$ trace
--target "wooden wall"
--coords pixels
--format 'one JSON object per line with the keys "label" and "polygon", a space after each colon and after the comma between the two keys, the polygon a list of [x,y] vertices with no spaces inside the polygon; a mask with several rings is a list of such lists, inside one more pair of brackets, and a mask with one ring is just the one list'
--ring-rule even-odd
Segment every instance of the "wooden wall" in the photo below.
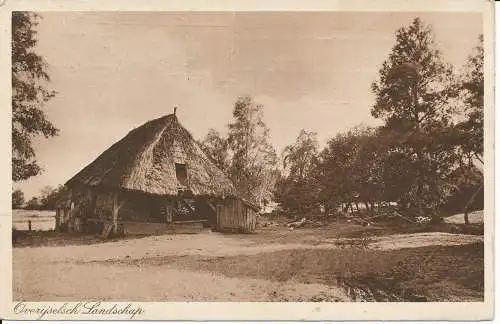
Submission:
{"label": "wooden wall", "polygon": [[[105,190],[86,187],[88,188],[72,188],[68,198],[68,202],[61,203],[57,210],[58,226],[60,230],[72,232],[103,232],[103,225],[112,222],[116,231],[119,227],[127,233],[134,234],[141,233],[166,233],[173,230],[168,224],[175,225],[179,230],[184,226],[188,232],[197,231],[200,224],[206,224],[200,221],[205,219],[207,224],[216,223],[216,230],[223,232],[230,232],[251,233],[255,231],[257,220],[257,212],[242,200],[231,198],[225,199],[216,203],[216,214],[212,209],[214,205],[200,198],[196,203],[196,213],[185,219],[180,219],[176,221],[193,221],[196,225],[181,225],[170,217],[174,200],[161,197],[154,197],[132,193],[120,192],[116,194]],[[112,215],[115,207],[116,218]]]}
{"label": "wooden wall", "polygon": [[230,232],[251,233],[255,231],[257,220],[257,212],[240,200],[230,198],[232,199],[226,199],[217,204],[217,229],[222,232]]}
{"label": "wooden wall", "polygon": [[154,234],[152,235],[175,234],[194,234],[199,233],[203,231],[203,223],[194,221],[193,222],[179,223],[156,223],[138,222],[134,222],[120,221],[121,226],[123,226],[125,236],[126,235],[147,235]]}

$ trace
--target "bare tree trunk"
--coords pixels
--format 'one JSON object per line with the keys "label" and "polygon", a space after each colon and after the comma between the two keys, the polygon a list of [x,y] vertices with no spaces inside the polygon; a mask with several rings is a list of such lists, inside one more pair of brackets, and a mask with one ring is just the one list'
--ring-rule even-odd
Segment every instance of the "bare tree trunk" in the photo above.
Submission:
{"label": "bare tree trunk", "polygon": [[482,185],[478,187],[478,188],[473,194],[470,198],[466,205],[465,204],[464,211],[464,222],[465,224],[469,224],[468,209],[470,205],[474,200],[477,195],[483,187],[483,183]]}
{"label": "bare tree trunk", "polygon": [[[419,148],[416,153],[417,153],[417,159],[421,165],[418,166],[417,183],[416,200],[418,212],[419,216],[424,216],[424,210],[421,198],[422,196],[423,183],[422,182],[424,168],[423,164],[424,162],[422,148]],[[417,92],[417,84],[416,82],[411,86],[410,90],[412,97],[414,111],[415,127],[415,132],[419,136],[420,130],[420,123],[419,108]]]}
{"label": "bare tree trunk", "polygon": [[[464,222],[467,226],[469,223],[468,206],[472,200],[474,200],[476,193],[474,193],[472,197],[467,203],[465,207],[464,208]],[[465,183],[465,187],[467,188],[470,182],[470,176],[468,172],[464,171]],[[472,161],[469,155],[468,160],[468,170],[470,171],[472,168]]]}
{"label": "bare tree trunk", "polygon": [[360,208],[359,210],[359,206],[357,199],[354,203],[355,203],[356,209],[359,214]]}
{"label": "bare tree trunk", "polygon": [[464,222],[467,226],[469,223],[469,221],[468,212],[466,208],[464,211]]}
{"label": "bare tree trunk", "polygon": [[345,214],[346,213],[349,211],[349,207],[348,203],[344,201],[342,204],[342,210]]}
{"label": "bare tree trunk", "polygon": [[375,216],[375,211],[374,204],[373,202],[369,202],[370,205],[369,208],[372,216]]}

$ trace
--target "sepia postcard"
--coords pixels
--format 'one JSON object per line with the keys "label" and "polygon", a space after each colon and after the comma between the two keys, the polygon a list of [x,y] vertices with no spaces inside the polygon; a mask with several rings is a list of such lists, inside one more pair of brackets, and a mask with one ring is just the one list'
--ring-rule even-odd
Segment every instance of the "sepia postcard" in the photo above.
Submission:
{"label": "sepia postcard", "polygon": [[34,320],[487,320],[493,318],[494,124],[493,89],[493,1],[475,0],[410,1],[406,0],[274,1],[134,1],[5,0],[0,4],[1,33],[0,76],[3,128],[3,191],[0,197],[0,263],[3,272],[0,287],[0,318]]}

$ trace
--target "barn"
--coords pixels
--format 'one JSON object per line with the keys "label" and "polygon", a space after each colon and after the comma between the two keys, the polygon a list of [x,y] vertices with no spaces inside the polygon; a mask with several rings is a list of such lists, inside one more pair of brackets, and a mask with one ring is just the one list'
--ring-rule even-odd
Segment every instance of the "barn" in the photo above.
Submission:
{"label": "barn", "polygon": [[122,139],[105,151],[91,163],[65,183],[66,193],[58,203],[56,213],[56,225],[61,231],[99,233],[105,237],[115,234],[154,234],[177,233],[196,233],[207,227],[221,231],[249,233],[255,231],[258,207],[239,196],[231,180],[211,162],[191,135],[179,122],[175,113],[148,122],[130,132]]}

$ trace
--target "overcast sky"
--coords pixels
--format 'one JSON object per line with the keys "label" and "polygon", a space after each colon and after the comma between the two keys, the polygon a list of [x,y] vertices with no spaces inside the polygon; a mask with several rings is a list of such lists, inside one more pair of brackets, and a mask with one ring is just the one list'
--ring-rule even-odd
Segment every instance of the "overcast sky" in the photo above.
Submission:
{"label": "overcast sky", "polygon": [[295,139],[301,129],[316,131],[322,145],[335,134],[358,124],[378,124],[369,114],[373,99],[369,86],[394,43],[394,31],[418,16],[434,27],[436,39],[445,59],[456,67],[461,66],[477,41],[482,28],[481,16],[477,14],[449,13],[230,13],[87,13],[44,12],[39,27],[39,53],[45,57],[50,67],[51,87],[59,93],[46,107],[48,117],[60,130],[60,136],[36,142],[37,157],[44,170],[44,174],[14,185],[24,191],[27,199],[38,194],[42,186],[62,184],[130,130],[149,120],[172,112],[174,104],[178,106],[179,121],[197,138],[202,138],[211,127],[224,132],[226,124],[230,121],[233,104],[238,96],[248,94],[264,107],[265,121],[271,130],[272,141],[279,152]]}

